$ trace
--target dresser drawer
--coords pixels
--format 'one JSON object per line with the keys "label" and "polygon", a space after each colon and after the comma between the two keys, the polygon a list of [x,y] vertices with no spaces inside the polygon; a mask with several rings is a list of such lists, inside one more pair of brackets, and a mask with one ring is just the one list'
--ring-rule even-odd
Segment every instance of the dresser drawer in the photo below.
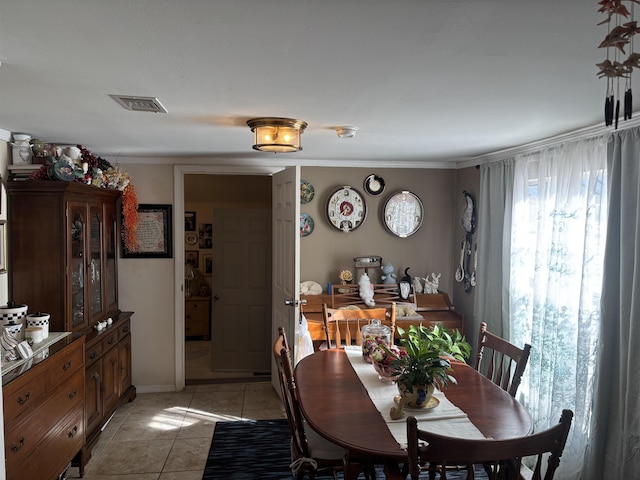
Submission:
{"label": "dresser drawer", "polygon": [[32,410],[32,415],[26,416],[22,421],[13,423],[11,428],[5,428],[5,452],[7,471],[15,471],[41,440],[49,432],[56,428],[67,428],[63,426],[60,427],[60,419],[73,412],[79,411],[82,416],[84,407],[84,370],[80,369],[57,390],[57,391],[38,407]]}
{"label": "dresser drawer", "polygon": [[103,346],[101,341],[99,342],[95,342],[91,345],[86,347],[85,360],[85,368],[87,368],[97,361],[102,356],[103,350]]}
{"label": "dresser drawer", "polygon": [[41,400],[45,395],[45,378],[42,374],[37,376],[21,376],[14,380],[3,388],[3,401],[5,428],[11,428],[11,425],[19,421],[26,414],[31,411],[33,406],[39,404]]}
{"label": "dresser drawer", "polygon": [[78,370],[82,368],[84,364],[84,343],[76,341],[53,357],[51,357],[51,361],[45,375],[45,385],[48,392],[52,391],[58,385],[64,382],[74,374]]}
{"label": "dresser drawer", "polygon": [[119,332],[119,339],[123,338],[130,333],[130,320],[126,320],[122,325],[121,324],[118,330]]}
{"label": "dresser drawer", "polygon": [[116,330],[112,330],[114,331],[109,331],[107,336],[102,340],[102,352],[106,352],[117,345],[118,339],[118,331]]}

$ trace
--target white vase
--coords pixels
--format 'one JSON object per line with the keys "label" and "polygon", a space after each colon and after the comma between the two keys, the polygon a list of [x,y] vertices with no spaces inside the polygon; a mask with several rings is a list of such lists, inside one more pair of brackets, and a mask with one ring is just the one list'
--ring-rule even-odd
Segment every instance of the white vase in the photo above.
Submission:
{"label": "white vase", "polygon": [[30,135],[20,134],[14,134],[13,137],[14,138],[12,155],[13,165],[24,165],[32,163],[32,151],[30,143],[31,137]]}

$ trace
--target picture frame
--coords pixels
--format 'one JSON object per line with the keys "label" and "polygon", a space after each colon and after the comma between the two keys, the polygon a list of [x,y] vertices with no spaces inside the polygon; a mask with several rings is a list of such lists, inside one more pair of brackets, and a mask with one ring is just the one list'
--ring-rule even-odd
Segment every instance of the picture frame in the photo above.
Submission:
{"label": "picture frame", "polygon": [[213,258],[212,254],[203,254],[203,265],[204,275],[207,276],[212,276]]}
{"label": "picture frame", "polygon": [[185,232],[191,231],[195,231],[196,229],[196,212],[194,211],[186,211],[184,212],[185,220],[185,226],[184,228]]}
{"label": "picture frame", "polygon": [[6,229],[7,225],[5,220],[1,220],[0,223],[0,274],[7,273],[7,236]]}
{"label": "picture frame", "polygon": [[212,223],[200,223],[199,226],[199,249],[212,249]]}
{"label": "picture frame", "polygon": [[193,268],[199,269],[199,251],[197,250],[185,250],[185,265],[186,265],[190,264]]}
{"label": "picture frame", "polygon": [[173,251],[172,206],[169,204],[138,204],[138,223],[136,233],[139,248],[135,251],[129,251],[122,243],[122,258],[173,258]]}

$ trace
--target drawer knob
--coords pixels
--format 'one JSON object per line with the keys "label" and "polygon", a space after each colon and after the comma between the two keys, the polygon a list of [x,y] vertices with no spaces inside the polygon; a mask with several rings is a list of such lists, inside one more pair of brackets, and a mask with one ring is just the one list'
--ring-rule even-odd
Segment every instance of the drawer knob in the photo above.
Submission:
{"label": "drawer knob", "polygon": [[68,436],[69,438],[73,438],[77,433],[78,431],[78,427],[76,424],[71,431],[69,431]]}
{"label": "drawer knob", "polygon": [[110,346],[111,345],[114,343],[115,339],[115,338],[111,337],[107,342]]}
{"label": "drawer knob", "polygon": [[21,436],[19,440],[19,444],[18,445],[14,444],[12,444],[11,449],[12,452],[18,452],[24,445],[24,437]]}
{"label": "drawer knob", "polygon": [[71,360],[67,361],[62,367],[62,368],[65,372],[66,371],[70,368],[71,368],[72,362]]}
{"label": "drawer knob", "polygon": [[70,392],[68,395],[68,398],[71,400],[76,396],[78,392],[77,388],[72,391],[74,392]]}
{"label": "drawer knob", "polygon": [[124,327],[122,330],[122,331],[124,334],[128,334],[129,332],[129,327],[127,326],[128,327]]}
{"label": "drawer knob", "polygon": [[25,394],[25,398],[21,397],[23,396],[18,397],[17,401],[20,405],[24,405],[30,398],[30,391],[27,391]]}
{"label": "drawer knob", "polygon": [[93,351],[89,356],[90,359],[92,360],[96,359],[98,355],[96,351]]}

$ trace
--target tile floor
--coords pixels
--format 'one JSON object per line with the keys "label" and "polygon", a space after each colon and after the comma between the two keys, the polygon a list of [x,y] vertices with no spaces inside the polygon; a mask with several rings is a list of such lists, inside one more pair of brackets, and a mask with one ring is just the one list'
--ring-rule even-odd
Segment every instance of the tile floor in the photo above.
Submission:
{"label": "tile floor", "polygon": [[[155,393],[139,394],[133,402],[120,406],[102,434],[85,469],[84,480],[201,480],[216,422],[233,420],[285,418],[280,399],[269,380],[246,383],[225,383],[187,386],[184,391],[172,393]],[[67,479],[79,478],[78,468],[70,468]]]}

